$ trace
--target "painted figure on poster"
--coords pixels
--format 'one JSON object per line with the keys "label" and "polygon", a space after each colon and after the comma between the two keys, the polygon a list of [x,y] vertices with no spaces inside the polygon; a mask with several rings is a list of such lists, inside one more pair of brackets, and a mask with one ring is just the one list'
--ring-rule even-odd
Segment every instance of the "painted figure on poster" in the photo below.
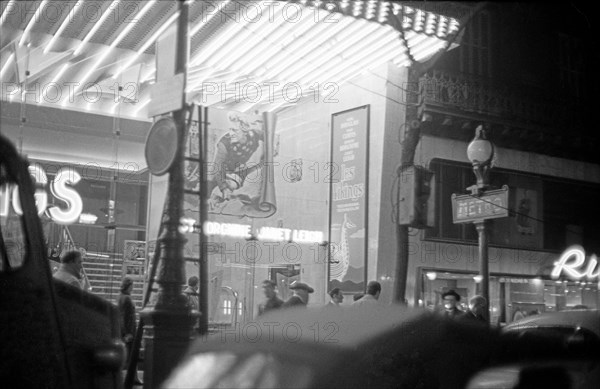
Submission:
{"label": "painted figure on poster", "polygon": [[[228,116],[230,127],[227,133],[221,137],[216,146],[213,163],[208,169],[214,173],[209,175],[210,179],[207,193],[210,193],[209,206],[211,210],[217,209],[230,199],[237,199],[246,204],[251,203],[261,196],[256,184],[260,179],[264,162],[263,150],[264,144],[264,134],[261,120],[250,121],[237,113],[230,113]],[[252,179],[245,181],[252,173]]]}
{"label": "painted figure on poster", "polygon": [[333,249],[330,270],[330,278],[342,281],[345,275],[347,274],[350,262],[350,254],[348,238],[349,231],[357,226],[350,220],[350,219],[346,213],[344,213],[340,231],[339,246],[337,249]]}

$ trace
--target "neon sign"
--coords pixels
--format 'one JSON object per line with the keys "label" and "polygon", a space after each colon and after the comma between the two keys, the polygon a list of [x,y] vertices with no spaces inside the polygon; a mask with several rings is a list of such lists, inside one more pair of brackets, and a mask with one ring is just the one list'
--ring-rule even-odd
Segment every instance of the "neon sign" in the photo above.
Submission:
{"label": "neon sign", "polygon": [[[64,209],[55,205],[48,208],[48,194],[44,188],[48,183],[48,179],[46,174],[42,167],[38,164],[34,164],[28,167],[30,173],[38,187],[34,195],[39,217],[45,213],[55,222],[59,224],[71,224],[77,222],[82,211],[83,207],[82,199],[76,190],[70,187],[78,183],[81,179],[80,174],[71,168],[66,167],[58,170],[54,179],[50,184],[50,189],[53,196],[67,205]],[[18,186],[10,187],[4,184],[0,189],[0,216],[9,216],[10,199],[12,198],[12,206],[16,214],[22,215],[23,213],[18,190]]]}
{"label": "neon sign", "polygon": [[[256,232],[256,238],[260,241],[280,241],[302,243],[323,243],[323,232],[319,231],[315,231],[268,227],[261,227]],[[208,221],[204,223],[203,231],[205,235],[212,235],[225,236],[248,239],[252,238],[251,226],[246,224],[224,223],[212,222]],[[180,221],[179,231],[182,233],[200,233],[199,225],[195,219],[183,217]]]}
{"label": "neon sign", "polygon": [[251,226],[247,225],[228,223],[205,222],[204,226],[204,230],[206,235],[219,235],[226,236],[243,238],[248,239],[251,237]]}
{"label": "neon sign", "polygon": [[258,239],[262,241],[283,241],[303,243],[323,243],[323,233],[320,231],[312,231],[270,227],[263,227],[258,230]]}
{"label": "neon sign", "polygon": [[598,260],[596,255],[591,255],[586,267],[584,266],[585,260],[585,252],[581,246],[572,246],[565,251],[558,260],[554,263],[554,267],[551,276],[556,279],[564,272],[564,273],[573,278],[578,279],[586,278],[588,279],[599,278],[600,273],[600,269],[598,266]]}

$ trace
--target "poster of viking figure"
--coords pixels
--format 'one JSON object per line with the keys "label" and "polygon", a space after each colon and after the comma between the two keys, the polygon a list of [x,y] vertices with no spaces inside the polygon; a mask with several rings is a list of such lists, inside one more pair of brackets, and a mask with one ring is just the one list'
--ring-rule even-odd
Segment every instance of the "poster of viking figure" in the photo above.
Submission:
{"label": "poster of viking figure", "polygon": [[[212,108],[207,110],[206,143],[207,154],[204,159],[206,166],[206,182],[207,208],[209,213],[234,216],[264,218],[273,215],[276,209],[273,163],[274,149],[275,115],[269,113],[259,114],[249,114]],[[197,172],[198,166],[189,163],[186,170],[186,187],[193,189],[198,188]],[[188,149],[190,154],[194,154],[194,141],[199,135],[201,126],[191,126],[192,133],[188,134]]]}

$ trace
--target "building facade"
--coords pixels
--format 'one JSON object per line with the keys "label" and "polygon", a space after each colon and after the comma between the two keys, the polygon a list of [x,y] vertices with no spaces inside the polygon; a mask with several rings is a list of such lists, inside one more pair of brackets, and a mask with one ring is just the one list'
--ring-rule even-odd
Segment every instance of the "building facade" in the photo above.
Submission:
{"label": "building facade", "polygon": [[[537,4],[418,3],[344,1],[336,2],[278,2],[253,17],[258,2],[218,2],[215,7],[196,1],[190,5],[190,56],[187,88],[180,91],[195,108],[187,138],[185,233],[186,278],[199,273],[198,260],[208,260],[209,320],[217,325],[254,320],[263,297],[260,285],[265,278],[277,282],[280,298],[290,297],[289,283],[299,279],[315,288],[308,305],[325,305],[328,290],[337,285],[349,296],[364,289],[369,279],[382,282],[382,302],[394,301],[399,261],[407,261],[406,303],[438,310],[440,293],[455,288],[466,300],[478,292],[476,234],[473,225],[457,225],[452,222],[451,194],[462,193],[475,181],[465,151],[479,123],[486,127],[496,148],[491,177],[494,186],[508,185],[510,192],[509,217],[492,222],[490,245],[492,321],[508,323],[520,312],[559,310],[580,305],[598,307],[598,278],[551,277],[553,264],[570,245],[580,244],[589,256],[600,251],[595,238],[599,230],[597,198],[600,176],[589,98],[598,90],[589,74],[597,62],[594,37],[576,9],[561,10]],[[177,2],[131,2],[123,4],[104,1],[92,21],[87,6],[65,10],[55,18],[35,17],[25,2],[5,2],[2,11],[2,130],[51,176],[52,166],[69,166],[83,178],[73,187],[82,196],[83,212],[96,218],[93,225],[78,220],[68,228],[77,246],[103,257],[119,271],[106,270],[115,285],[127,274],[148,283],[148,267],[155,248],[168,187],[166,176],[152,176],[147,170],[145,144],[153,116],[160,117],[160,97],[179,87],[175,79],[158,93],[161,82],[155,44],[175,20]],[[435,173],[435,188],[431,193],[434,217],[428,229],[409,229],[408,258],[398,258],[399,189],[405,184],[397,175],[408,130],[418,130],[414,163]],[[231,147],[239,131],[257,136],[234,156],[252,169],[244,171],[216,162],[220,141]],[[206,134],[205,160],[214,179],[210,199],[198,198],[198,134]],[[60,224],[47,230],[50,248],[63,239]],[[46,64],[23,74],[24,58]],[[199,220],[200,204],[207,200],[213,205],[205,220]],[[228,178],[234,202],[224,193]]]}
{"label": "building facade", "polygon": [[[480,292],[479,262],[476,231],[473,224],[453,224],[452,194],[463,194],[476,181],[465,151],[477,125],[482,124],[496,148],[490,178],[493,187],[509,186],[509,217],[493,220],[489,229],[490,291],[491,319],[493,323],[506,323],[527,314],[581,307],[598,308],[598,269],[593,267],[595,255],[598,251],[598,208],[595,201],[600,190],[598,157],[593,148],[598,142],[592,131],[590,98],[599,90],[592,71],[597,61],[594,48],[599,43],[590,36],[590,28],[574,5],[555,11],[539,4],[492,4],[478,11],[468,23],[460,47],[446,55],[420,75],[419,83],[421,103],[422,137],[417,149],[415,164],[427,167],[435,173],[435,224],[433,228],[412,231],[409,250],[410,254],[407,296],[411,305],[440,309],[442,293],[452,288],[461,294],[465,309],[468,298]],[[585,262],[578,273],[563,272],[553,278],[552,272],[562,254],[575,245],[585,254]],[[585,265],[593,268],[585,277]]]}

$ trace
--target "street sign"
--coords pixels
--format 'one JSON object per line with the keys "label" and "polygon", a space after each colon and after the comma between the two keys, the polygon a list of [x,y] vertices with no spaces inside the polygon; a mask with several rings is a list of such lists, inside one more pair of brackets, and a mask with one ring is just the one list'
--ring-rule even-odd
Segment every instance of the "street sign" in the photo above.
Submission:
{"label": "street sign", "polygon": [[183,108],[184,78],[184,73],[180,73],[163,81],[158,81],[151,86],[151,100],[148,109],[148,117],[151,117],[164,114],[178,110]]}
{"label": "street sign", "polygon": [[483,191],[480,196],[468,194],[459,195],[455,194],[452,195],[453,223],[464,223],[480,221],[488,219],[508,217],[508,186],[504,185],[501,189]]}

